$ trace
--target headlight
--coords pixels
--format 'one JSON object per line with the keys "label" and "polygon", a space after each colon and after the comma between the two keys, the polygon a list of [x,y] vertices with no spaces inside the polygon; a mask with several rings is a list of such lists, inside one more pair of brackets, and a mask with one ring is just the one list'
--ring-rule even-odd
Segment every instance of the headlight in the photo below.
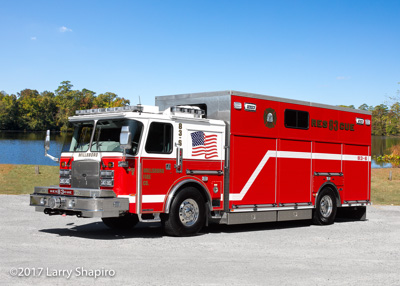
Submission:
{"label": "headlight", "polygon": [[70,208],[74,208],[75,206],[75,200],[71,200],[69,201],[68,202],[68,207]]}
{"label": "headlight", "polygon": [[100,181],[100,185],[106,187],[113,187],[114,181],[115,180],[109,179],[101,179]]}
{"label": "headlight", "polygon": [[70,185],[70,178],[60,178],[60,185]]}
{"label": "headlight", "polygon": [[101,170],[100,173],[100,177],[103,178],[113,178],[114,176],[114,171],[112,170]]}
{"label": "headlight", "polygon": [[42,205],[46,205],[46,198],[43,198],[43,196],[40,200],[40,204]]}
{"label": "headlight", "polygon": [[60,169],[60,176],[63,177],[69,177],[70,173],[70,170],[68,169],[66,170]]}

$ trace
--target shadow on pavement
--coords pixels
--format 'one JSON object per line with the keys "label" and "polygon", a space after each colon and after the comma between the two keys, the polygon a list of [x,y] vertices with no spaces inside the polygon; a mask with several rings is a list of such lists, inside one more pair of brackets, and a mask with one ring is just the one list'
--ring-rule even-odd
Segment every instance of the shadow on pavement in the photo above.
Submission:
{"label": "shadow on pavement", "polygon": [[65,236],[101,240],[117,240],[133,238],[161,238],[164,234],[160,223],[140,223],[134,228],[130,230],[116,230],[110,229],[106,226],[105,226],[101,221],[82,225],[75,225],[72,223],[68,223],[65,228],[61,228],[43,229],[38,231],[51,234],[56,234],[60,236]]}
{"label": "shadow on pavement", "polygon": [[248,224],[231,225],[209,224],[210,225],[202,230],[207,233],[233,233],[246,232],[263,231],[274,230],[294,228],[308,227],[312,224],[310,220],[301,220],[299,221],[275,222],[258,223]]}
{"label": "shadow on pavement", "polygon": [[[107,227],[100,221],[81,225],[74,225],[74,223],[68,223],[65,228],[42,229],[41,232],[63,236],[75,237],[100,240],[117,240],[135,238],[161,238],[165,235],[161,226],[161,223],[140,223],[134,228],[130,230],[114,230]],[[229,225],[214,223],[210,223],[208,227],[203,228],[198,235],[222,233],[232,233],[249,232],[275,230],[283,229],[308,227],[312,224],[311,220],[301,220],[299,221],[273,222],[249,224]],[[336,218],[335,223],[342,223],[356,221],[361,221],[358,219],[340,216]]]}
{"label": "shadow on pavement", "polygon": [[[164,233],[160,223],[140,223],[134,228],[130,230],[113,230],[108,228],[100,221],[82,225],[74,225],[74,223],[68,223],[65,228],[56,228],[39,230],[40,232],[57,235],[89,239],[102,240],[117,240],[137,238],[161,238],[166,235]],[[302,221],[276,222],[235,225],[223,225],[215,223],[210,223],[208,227],[203,228],[198,235],[222,233],[235,233],[246,232],[263,231],[292,228],[309,227],[312,222],[308,220]]]}

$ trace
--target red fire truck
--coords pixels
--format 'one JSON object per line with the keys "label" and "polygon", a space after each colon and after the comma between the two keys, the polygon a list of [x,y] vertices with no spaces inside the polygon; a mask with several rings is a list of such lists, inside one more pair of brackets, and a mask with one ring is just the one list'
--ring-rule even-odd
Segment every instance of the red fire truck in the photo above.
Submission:
{"label": "red fire truck", "polygon": [[77,111],[75,116],[69,118],[74,130],[58,159],[47,154],[50,139],[48,135],[45,142],[45,155],[60,162],[60,186],[36,187],[30,198],[30,205],[49,215],[76,215],[80,217],[100,217],[108,227],[123,229],[132,228],[138,222],[161,222],[167,234],[180,236],[195,234],[210,221],[226,224],[237,224],[312,219],[314,223],[324,225],[333,223],[338,212],[346,211],[361,219],[365,218],[366,206],[370,204],[371,150],[371,113],[365,111],[235,91],[221,91],[156,97],[156,106],[131,106]]}

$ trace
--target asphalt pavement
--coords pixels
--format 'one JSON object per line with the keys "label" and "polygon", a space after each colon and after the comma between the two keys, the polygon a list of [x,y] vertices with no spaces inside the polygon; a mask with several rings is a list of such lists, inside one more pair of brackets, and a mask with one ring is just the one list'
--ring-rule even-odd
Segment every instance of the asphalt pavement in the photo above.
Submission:
{"label": "asphalt pavement", "polygon": [[400,206],[369,206],[367,212],[368,221],[338,221],[329,226],[315,226],[309,221],[270,223],[230,226],[224,225],[212,225],[203,229],[199,235],[191,237],[171,237],[164,235],[159,223],[140,224],[128,233],[110,230],[98,219],[55,216],[49,217],[29,206],[29,196],[0,195],[0,285],[62,285],[72,283],[78,285],[302,285],[400,285]]}

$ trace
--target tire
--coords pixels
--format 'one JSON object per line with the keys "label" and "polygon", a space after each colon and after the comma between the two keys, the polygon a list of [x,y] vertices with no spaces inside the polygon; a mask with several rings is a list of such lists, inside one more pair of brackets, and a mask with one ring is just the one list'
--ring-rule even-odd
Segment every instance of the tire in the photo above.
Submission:
{"label": "tire", "polygon": [[337,205],[336,198],[332,189],[330,188],[325,188],[321,190],[317,197],[316,208],[313,213],[313,223],[319,225],[328,225],[333,224],[336,216],[337,210]]}
{"label": "tire", "polygon": [[102,218],[103,223],[108,227],[112,229],[123,230],[127,230],[131,229],[137,224],[139,220],[137,215],[131,214],[123,216],[120,217]]}
{"label": "tire", "polygon": [[178,236],[190,236],[198,233],[205,224],[205,202],[199,191],[193,187],[187,187],[178,192],[171,205],[170,213],[163,216],[162,222],[165,233],[169,235]]}

